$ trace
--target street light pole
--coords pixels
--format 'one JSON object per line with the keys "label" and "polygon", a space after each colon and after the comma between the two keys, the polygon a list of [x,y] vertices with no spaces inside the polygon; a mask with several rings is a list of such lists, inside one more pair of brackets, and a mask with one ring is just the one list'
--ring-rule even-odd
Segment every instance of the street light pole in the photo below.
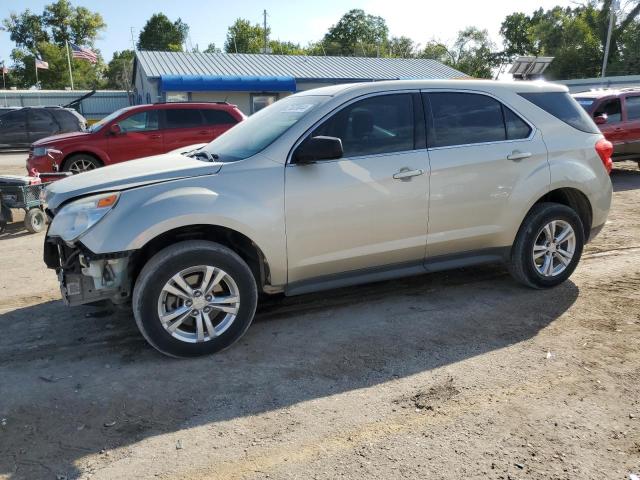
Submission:
{"label": "street light pole", "polygon": [[606,70],[610,48],[611,37],[615,22],[615,11],[618,7],[618,3],[617,0],[613,0],[610,5],[609,18],[609,23],[606,41],[603,62],[601,76],[602,78],[606,77]]}

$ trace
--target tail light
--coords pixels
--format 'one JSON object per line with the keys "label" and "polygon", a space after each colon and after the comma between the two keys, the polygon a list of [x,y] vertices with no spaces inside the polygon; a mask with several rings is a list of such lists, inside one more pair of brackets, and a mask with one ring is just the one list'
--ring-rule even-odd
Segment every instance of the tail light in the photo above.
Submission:
{"label": "tail light", "polygon": [[602,162],[607,173],[611,172],[613,164],[611,157],[613,153],[613,146],[611,142],[603,138],[603,139],[598,140],[595,146],[595,149]]}

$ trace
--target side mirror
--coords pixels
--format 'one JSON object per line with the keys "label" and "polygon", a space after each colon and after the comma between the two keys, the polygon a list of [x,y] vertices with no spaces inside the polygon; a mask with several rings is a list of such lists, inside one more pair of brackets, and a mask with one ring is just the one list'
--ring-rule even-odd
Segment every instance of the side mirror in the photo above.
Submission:
{"label": "side mirror", "polygon": [[341,139],[335,137],[321,136],[317,136],[308,139],[298,146],[293,155],[293,162],[299,164],[309,164],[317,161],[338,159],[343,156],[343,149]]}
{"label": "side mirror", "polygon": [[601,114],[594,117],[595,123],[598,125],[602,125],[607,123],[608,119],[608,118],[607,114]]}
{"label": "side mirror", "polygon": [[122,133],[122,130],[119,124],[115,123],[110,126],[110,133],[114,135],[118,135]]}

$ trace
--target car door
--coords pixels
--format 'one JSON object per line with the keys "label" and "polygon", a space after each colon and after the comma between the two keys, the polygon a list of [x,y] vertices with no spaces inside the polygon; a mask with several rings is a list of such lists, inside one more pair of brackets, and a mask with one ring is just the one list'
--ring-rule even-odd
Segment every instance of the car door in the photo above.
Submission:
{"label": "car door", "polygon": [[51,112],[44,109],[34,108],[27,110],[28,114],[28,129],[27,127],[29,143],[32,143],[40,139],[59,133],[61,129]]}
{"label": "car door", "polygon": [[169,151],[186,146],[201,143],[209,143],[213,138],[212,129],[205,125],[200,109],[194,108],[166,108],[164,111],[165,123],[163,131],[165,151]]}
{"label": "car door", "polygon": [[107,147],[111,163],[115,163],[128,160],[164,153],[163,136],[159,129],[158,110],[146,110],[131,113],[120,118],[116,122],[120,128],[120,133],[111,133],[110,129],[107,129],[108,140]]}
{"label": "car door", "polygon": [[524,182],[539,182],[538,187],[543,190],[549,186],[549,171],[546,148],[540,134],[519,115],[493,97],[486,94],[456,91],[423,93],[427,118],[428,144],[431,166],[429,229],[427,240],[427,264],[445,260],[451,256],[492,254],[497,249],[511,244],[514,224],[528,207],[529,197],[522,195],[517,186]]}
{"label": "car door", "polygon": [[238,121],[227,111],[219,109],[203,109],[202,111],[207,127],[211,129],[211,133],[212,137],[209,141],[214,139],[238,123]]}
{"label": "car door", "polygon": [[620,98],[614,97],[600,100],[593,110],[593,116],[594,118],[606,115],[606,123],[597,125],[601,131],[605,136],[614,146],[614,154],[621,154],[624,152],[627,133],[627,129],[622,114],[622,106]]}
{"label": "car door", "polygon": [[340,138],[344,149],[344,158],[302,165],[288,164],[285,170],[285,202],[288,266],[288,281],[290,286],[317,277],[333,278],[338,275],[372,272],[379,268],[423,268],[427,226],[429,179],[429,166],[424,137],[424,118],[418,93],[405,92],[373,95],[347,104],[323,122],[306,137],[329,136]]}
{"label": "car door", "polygon": [[624,154],[640,158],[640,96],[639,94],[625,96],[626,126]]}
{"label": "car door", "polygon": [[21,109],[0,115],[0,148],[23,148],[28,147],[29,143],[27,128],[27,109]]}

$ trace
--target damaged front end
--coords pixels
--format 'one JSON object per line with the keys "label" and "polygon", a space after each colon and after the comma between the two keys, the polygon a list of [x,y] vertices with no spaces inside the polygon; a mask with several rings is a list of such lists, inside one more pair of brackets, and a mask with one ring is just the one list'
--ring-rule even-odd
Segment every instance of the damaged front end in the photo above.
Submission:
{"label": "damaged front end", "polygon": [[55,269],[59,280],[62,297],[66,304],[72,306],[97,302],[103,300],[109,300],[117,304],[126,302],[130,298],[131,290],[131,284],[129,272],[129,263],[132,252],[124,252],[105,254],[95,254],[80,243],[70,246],[60,239],[53,237],[46,237],[44,248],[44,261],[48,268]]}

